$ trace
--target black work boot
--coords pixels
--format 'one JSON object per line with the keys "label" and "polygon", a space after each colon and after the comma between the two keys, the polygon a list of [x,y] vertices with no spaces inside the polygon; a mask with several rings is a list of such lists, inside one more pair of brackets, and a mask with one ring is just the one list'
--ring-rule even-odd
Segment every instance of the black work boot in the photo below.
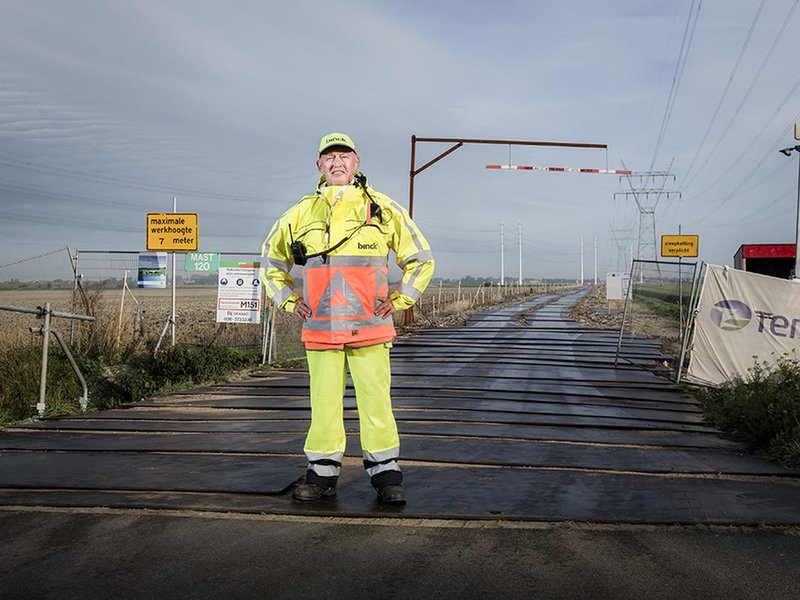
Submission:
{"label": "black work boot", "polygon": [[398,505],[402,505],[406,504],[406,497],[402,485],[403,478],[402,473],[398,470],[389,470],[380,473],[371,478],[371,483],[377,492],[379,501],[386,504]]}
{"label": "black work boot", "polygon": [[379,499],[383,504],[400,505],[406,505],[406,498],[405,493],[401,485],[386,485],[377,490]]}
{"label": "black work boot", "polygon": [[295,501],[304,502],[313,501],[325,497],[336,496],[336,486],[326,487],[311,483],[304,483],[299,485],[293,492],[292,497]]}
{"label": "black work boot", "polygon": [[309,469],[306,473],[305,482],[297,486],[293,492],[292,496],[295,501],[304,502],[313,501],[325,497],[331,497],[336,495],[336,488],[338,477],[334,476],[330,477],[324,477],[317,474],[312,470]]}

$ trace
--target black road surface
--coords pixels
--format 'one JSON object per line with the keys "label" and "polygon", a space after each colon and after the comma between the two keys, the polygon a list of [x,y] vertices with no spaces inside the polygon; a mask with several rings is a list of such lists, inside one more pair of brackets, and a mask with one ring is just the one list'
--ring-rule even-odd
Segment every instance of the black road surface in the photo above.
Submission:
{"label": "black road surface", "polygon": [[273,370],[234,384],[215,385],[104,412],[13,426],[0,432],[0,565],[0,598],[232,598],[328,596],[408,598],[441,597],[644,598],[796,598],[800,552],[800,473],[752,456],[706,423],[696,401],[668,380],[657,340],[629,340],[615,368],[617,333],[586,328],[569,319],[569,310],[581,293],[548,297],[478,315],[463,327],[427,330],[397,342],[393,351],[393,394],[409,505],[396,509],[379,505],[361,465],[355,401],[349,386],[345,404],[348,447],[337,497],[314,503],[293,504],[290,490],[304,475],[303,439],[308,420],[307,375],[301,370]]}

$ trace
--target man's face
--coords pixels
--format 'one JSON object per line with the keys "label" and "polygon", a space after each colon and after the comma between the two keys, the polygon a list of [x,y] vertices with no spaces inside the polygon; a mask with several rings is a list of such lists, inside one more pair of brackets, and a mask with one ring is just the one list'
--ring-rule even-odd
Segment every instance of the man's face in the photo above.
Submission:
{"label": "man's face", "polygon": [[329,185],[345,185],[350,183],[359,166],[360,161],[358,155],[355,151],[343,146],[335,146],[328,149],[318,158],[317,163],[318,170],[322,174]]}

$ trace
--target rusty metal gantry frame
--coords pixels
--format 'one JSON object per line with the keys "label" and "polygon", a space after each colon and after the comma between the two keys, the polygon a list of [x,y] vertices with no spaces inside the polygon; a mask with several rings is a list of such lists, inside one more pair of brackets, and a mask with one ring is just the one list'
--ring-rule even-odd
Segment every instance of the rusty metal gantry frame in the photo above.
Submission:
{"label": "rusty metal gantry frame", "polygon": [[[415,176],[453,152],[465,144],[485,144],[504,145],[560,147],[582,148],[607,149],[607,144],[594,144],[563,142],[496,140],[449,138],[439,138],[419,137],[411,135],[411,160],[409,194],[409,215],[413,218],[414,180]],[[416,142],[454,143],[454,145],[434,158],[418,169],[415,168]]]}
{"label": "rusty metal gantry frame", "polygon": [[[563,142],[524,141],[514,140],[493,140],[458,138],[443,138],[419,137],[411,135],[411,159],[408,212],[413,219],[414,181],[415,176],[461,147],[465,144],[482,144],[532,146],[561,147],[607,149],[607,144],[594,144]],[[454,145],[417,169],[415,165],[417,142],[453,143]],[[403,317],[403,324],[407,326],[413,324],[413,307],[405,311]]]}

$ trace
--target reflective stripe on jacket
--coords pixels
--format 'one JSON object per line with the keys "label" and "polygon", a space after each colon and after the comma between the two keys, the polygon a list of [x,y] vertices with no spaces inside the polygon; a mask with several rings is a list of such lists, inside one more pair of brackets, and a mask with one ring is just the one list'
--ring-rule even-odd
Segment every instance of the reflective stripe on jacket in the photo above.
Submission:
{"label": "reflective stripe on jacket", "polygon": [[354,346],[380,343],[390,341],[396,336],[392,319],[375,316],[374,311],[380,302],[378,298],[388,298],[388,267],[385,256],[347,256],[333,255],[324,260],[320,257],[310,259],[304,270],[303,279],[304,297],[312,312],[312,316],[304,324],[301,338],[311,350],[329,344]]}
{"label": "reflective stripe on jacket", "polygon": [[[345,242],[326,256],[309,259],[303,271],[303,296],[311,308],[313,316],[304,323],[302,337],[308,348],[317,349],[332,347],[357,346],[390,341],[395,334],[391,318],[383,319],[373,315],[379,299],[389,295],[396,310],[403,310],[413,305],[425,290],[433,274],[434,262],[428,242],[410,218],[406,210],[390,198],[369,188],[369,192],[380,210],[380,217],[370,211],[368,198],[361,189],[351,184],[335,203],[342,186],[324,186],[322,179],[316,193],[304,197],[276,222],[262,247],[261,275],[267,294],[280,307],[291,313],[300,294],[295,291],[291,270],[294,263],[290,248],[291,241],[302,241],[309,255],[330,248],[347,237]],[[397,265],[403,270],[403,277],[397,289],[388,295],[388,255],[390,250],[395,252]]]}

